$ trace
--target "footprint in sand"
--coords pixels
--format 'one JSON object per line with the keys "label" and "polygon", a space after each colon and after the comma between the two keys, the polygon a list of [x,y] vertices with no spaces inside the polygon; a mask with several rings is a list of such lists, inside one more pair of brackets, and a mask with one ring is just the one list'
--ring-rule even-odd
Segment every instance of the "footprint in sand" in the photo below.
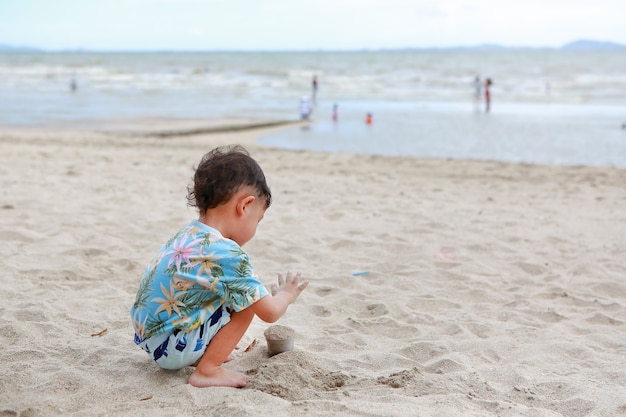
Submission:
{"label": "footprint in sand", "polygon": [[320,305],[313,305],[309,307],[309,312],[313,315],[319,317],[328,317],[332,315],[331,311],[325,307]]}
{"label": "footprint in sand", "polygon": [[315,293],[319,296],[321,297],[325,297],[331,294],[332,293],[336,292],[336,289],[331,287],[320,287],[315,289]]}

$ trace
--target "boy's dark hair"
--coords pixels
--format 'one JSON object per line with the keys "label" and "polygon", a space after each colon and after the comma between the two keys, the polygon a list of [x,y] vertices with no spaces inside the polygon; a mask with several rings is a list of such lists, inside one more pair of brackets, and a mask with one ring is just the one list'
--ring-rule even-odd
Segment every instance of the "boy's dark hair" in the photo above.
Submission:
{"label": "boy's dark hair", "polygon": [[204,155],[193,177],[193,185],[188,186],[187,200],[190,207],[197,207],[202,215],[207,209],[216,207],[228,201],[238,191],[243,187],[250,186],[256,191],[257,196],[266,200],[266,209],[271,205],[271,192],[266,182],[265,176],[261,168],[244,147],[237,145],[233,145],[216,148]]}

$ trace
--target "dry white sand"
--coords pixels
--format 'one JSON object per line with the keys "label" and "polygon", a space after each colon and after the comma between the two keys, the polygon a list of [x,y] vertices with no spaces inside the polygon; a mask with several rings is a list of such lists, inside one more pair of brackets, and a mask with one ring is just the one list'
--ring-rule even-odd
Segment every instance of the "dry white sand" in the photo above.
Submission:
{"label": "dry white sand", "polygon": [[[47,128],[43,130],[4,130],[0,132],[0,416],[347,416],[626,416],[626,169],[537,166],[484,162],[405,159],[276,150],[256,146],[253,139],[266,130],[165,138],[131,137],[121,128],[114,135]],[[186,206],[186,187],[201,156],[217,144],[244,143],[266,171],[275,199],[247,250],[263,281],[269,285],[280,271],[301,270],[312,284],[278,323],[295,329],[295,350],[268,358],[263,333],[268,325],[255,319],[229,367],[247,373],[250,382],[245,389],[218,388],[197,389],[186,384],[191,368],[173,372],[160,371],[134,343],[128,311],[146,262],[171,234],[197,214]]]}

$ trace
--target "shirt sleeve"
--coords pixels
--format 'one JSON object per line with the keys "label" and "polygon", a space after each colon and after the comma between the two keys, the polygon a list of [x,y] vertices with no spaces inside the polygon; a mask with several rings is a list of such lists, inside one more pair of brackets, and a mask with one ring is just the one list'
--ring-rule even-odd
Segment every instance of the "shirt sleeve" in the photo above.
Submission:
{"label": "shirt sleeve", "polygon": [[259,280],[252,265],[250,264],[248,255],[239,247],[239,253],[236,254],[231,251],[232,256],[223,259],[222,268],[223,275],[219,277],[219,281],[216,286],[223,298],[224,305],[238,312],[243,310],[255,303],[255,302],[268,295],[268,291],[265,287]]}

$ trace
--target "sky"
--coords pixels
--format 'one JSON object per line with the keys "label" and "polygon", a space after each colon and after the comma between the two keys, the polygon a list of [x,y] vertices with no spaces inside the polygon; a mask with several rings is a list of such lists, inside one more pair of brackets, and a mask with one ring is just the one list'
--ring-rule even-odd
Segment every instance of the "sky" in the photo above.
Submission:
{"label": "sky", "polygon": [[491,43],[509,46],[555,47],[580,39],[588,39],[626,43],[626,2],[620,0],[304,0],[0,0],[0,45],[35,47],[48,50],[332,50],[473,46]]}

